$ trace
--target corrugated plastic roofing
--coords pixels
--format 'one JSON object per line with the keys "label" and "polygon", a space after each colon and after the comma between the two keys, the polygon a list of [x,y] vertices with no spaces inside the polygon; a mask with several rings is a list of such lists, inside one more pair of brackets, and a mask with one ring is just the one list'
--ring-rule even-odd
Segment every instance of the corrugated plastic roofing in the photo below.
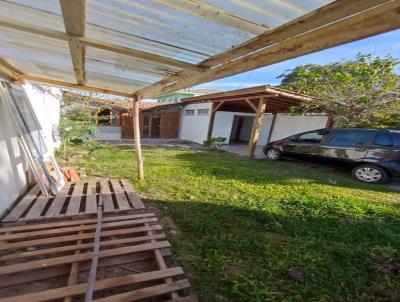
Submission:
{"label": "corrugated plastic roofing", "polygon": [[[283,24],[331,2],[330,0],[280,0],[205,0],[199,1],[179,0],[86,0],[86,37],[174,59],[179,61],[195,64],[231,48],[254,37],[259,33]],[[8,62],[29,75],[76,83],[68,42],[2,27],[0,33],[0,56],[7,58]],[[184,68],[144,60],[126,55],[95,48],[88,46],[86,52],[86,75],[87,85],[130,93],[178,72]],[[64,22],[59,1],[51,0],[0,0],[0,19],[7,19],[33,26],[65,32]],[[238,19],[249,24],[249,28],[232,26],[213,21],[201,16],[189,7],[197,3],[222,10]]]}

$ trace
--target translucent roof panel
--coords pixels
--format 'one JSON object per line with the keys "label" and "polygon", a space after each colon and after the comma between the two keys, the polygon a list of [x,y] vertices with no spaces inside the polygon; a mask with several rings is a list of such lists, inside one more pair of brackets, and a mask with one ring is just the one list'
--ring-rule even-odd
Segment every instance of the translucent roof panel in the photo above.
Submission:
{"label": "translucent roof panel", "polygon": [[[159,81],[184,69],[187,64],[195,70],[197,64],[249,40],[266,31],[270,30],[331,2],[331,0],[202,0],[86,0],[85,23],[85,39],[137,51],[148,54],[154,57],[143,59],[132,54],[106,50],[93,44],[86,45],[85,62],[86,85],[130,93]],[[76,83],[69,45],[65,37],[66,31],[59,1],[53,0],[0,0],[0,19],[23,25],[28,28],[34,27],[57,32],[53,38],[45,37],[45,34],[33,34],[3,26],[0,32],[0,56],[28,75]]]}

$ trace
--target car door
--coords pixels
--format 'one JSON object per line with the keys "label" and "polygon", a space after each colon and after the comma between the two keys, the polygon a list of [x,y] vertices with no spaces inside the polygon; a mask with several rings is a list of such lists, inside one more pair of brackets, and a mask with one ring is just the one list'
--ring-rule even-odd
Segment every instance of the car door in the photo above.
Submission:
{"label": "car door", "polygon": [[313,156],[321,156],[321,151],[320,146],[325,136],[329,134],[329,129],[321,129],[319,130],[311,131],[299,134],[290,138],[290,142],[287,143],[284,148],[284,152],[288,154],[296,155]]}
{"label": "car door", "polygon": [[394,141],[393,136],[390,132],[386,131],[379,131],[374,137],[366,155],[365,158],[369,160],[378,162],[381,161],[394,161],[400,157],[400,148],[394,148]]}
{"label": "car door", "polygon": [[372,140],[377,131],[376,130],[358,129],[337,129],[330,137],[327,143],[321,146],[326,157],[337,160],[346,162],[351,161],[355,161],[360,160],[364,158],[367,152],[367,148]]}

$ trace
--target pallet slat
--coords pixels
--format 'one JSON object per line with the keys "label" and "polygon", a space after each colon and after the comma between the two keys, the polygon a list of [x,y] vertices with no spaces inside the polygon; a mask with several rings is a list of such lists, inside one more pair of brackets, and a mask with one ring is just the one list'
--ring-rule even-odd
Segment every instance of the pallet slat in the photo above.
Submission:
{"label": "pallet slat", "polygon": [[132,185],[126,180],[121,180],[121,182],[124,188],[127,193],[128,197],[135,209],[143,209],[144,207],[144,205],[142,201],[138,195],[135,192]]}
{"label": "pallet slat", "polygon": [[3,220],[4,222],[13,221],[17,221],[25,211],[40,192],[40,188],[36,184],[25,196],[11,211]]}
{"label": "pallet slat", "polygon": [[[30,261],[30,262],[8,265],[0,267],[0,275],[2,275],[43,268],[44,267],[48,267],[71,263],[75,262],[79,262],[91,259],[93,255],[93,252],[89,252],[76,255],[64,256],[40,260]],[[127,254],[151,250],[163,248],[169,248],[170,246],[169,241],[158,241],[160,242],[155,242],[126,247],[117,248],[100,251],[99,258],[111,257],[112,256]]]}
{"label": "pallet slat", "polygon": [[[141,282],[149,281],[176,276],[183,274],[183,271],[181,267],[176,267],[167,269],[136,274],[134,274],[96,281],[94,289],[95,291],[131,284],[135,284]],[[49,300],[80,295],[85,293],[87,285],[88,284],[84,283],[75,285],[53,289],[7,298],[0,299],[0,302],[16,302],[27,301],[34,302],[43,301],[44,299]]]}
{"label": "pallet slat", "polygon": [[119,208],[119,210],[126,210],[131,208],[131,207],[126,196],[123,188],[118,180],[111,180],[111,182],[116,198]]}
{"label": "pallet slat", "polygon": [[49,218],[51,217],[55,217],[59,216],[61,211],[63,207],[71,186],[71,183],[66,183],[60,192],[57,194],[48,210],[47,211],[45,215],[45,217]]}
{"label": "pallet slat", "polygon": [[84,183],[79,182],[75,184],[69,203],[66,213],[66,215],[78,215],[79,213],[81,201],[83,196],[84,196],[83,191],[84,187]]}
{"label": "pallet slat", "polygon": [[91,214],[92,212],[93,214],[97,212],[97,193],[96,195],[97,182],[91,181],[88,182],[87,191],[85,213]]}
{"label": "pallet slat", "polygon": [[103,204],[104,212],[114,212],[115,210],[112,197],[112,193],[110,189],[108,181],[102,181],[100,182],[101,188],[101,194],[103,198]]}

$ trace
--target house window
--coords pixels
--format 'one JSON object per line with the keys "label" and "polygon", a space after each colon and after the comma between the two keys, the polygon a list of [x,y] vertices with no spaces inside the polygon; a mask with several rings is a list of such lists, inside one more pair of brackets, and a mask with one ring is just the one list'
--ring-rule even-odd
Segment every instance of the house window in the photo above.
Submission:
{"label": "house window", "polygon": [[197,115],[200,116],[208,116],[209,110],[210,109],[198,109],[197,111]]}
{"label": "house window", "polygon": [[184,115],[187,116],[194,116],[195,112],[196,111],[192,109],[188,109],[184,111]]}

